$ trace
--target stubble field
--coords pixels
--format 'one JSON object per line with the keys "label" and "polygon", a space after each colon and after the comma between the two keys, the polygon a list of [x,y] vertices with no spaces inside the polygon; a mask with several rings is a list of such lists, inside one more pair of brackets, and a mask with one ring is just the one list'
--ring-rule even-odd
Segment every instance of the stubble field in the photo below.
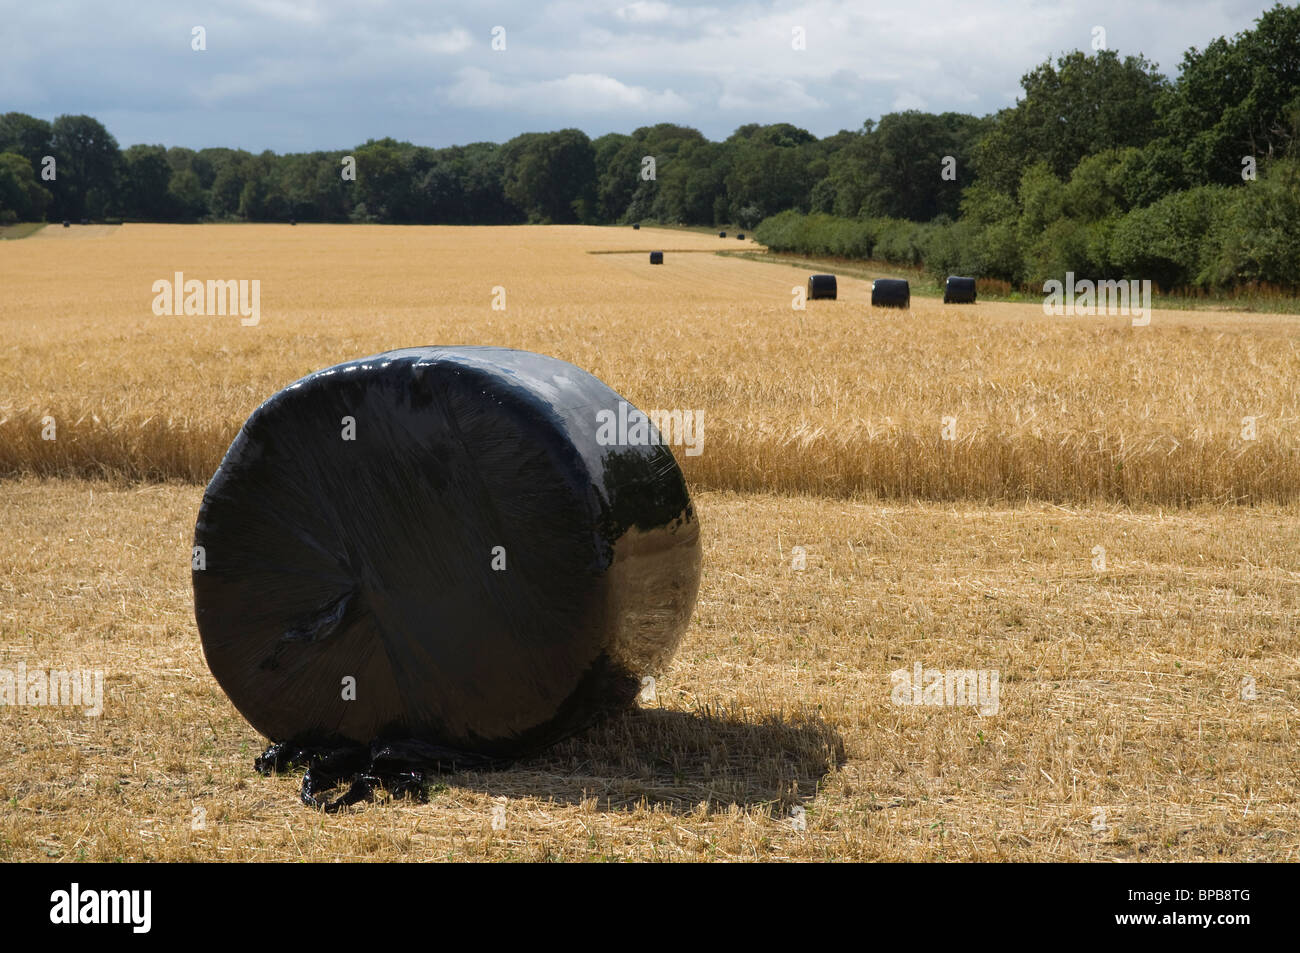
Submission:
{"label": "stubble field", "polygon": [[[1033,305],[954,307],[914,295],[910,313],[870,309],[868,283],[841,278],[839,300],[791,309],[791,290],[808,272],[711,254],[754,246],[698,233],[649,229],[130,225],[93,235],[55,228],[0,247],[0,668],[104,668],[105,713],[0,706],[0,859],[1294,859],[1299,841],[1295,723],[1300,679],[1300,323],[1290,316],[1156,311],[1147,328],[1120,317],[1047,318]],[[509,770],[443,776],[425,804],[381,803],[326,818],[296,803],[297,777],[260,778],[250,764],[264,743],[227,702],[204,665],[189,598],[189,545],[202,488],[243,420],[265,397],[311,370],[374,352],[415,344],[496,344],[550,353],[588,369],[642,408],[704,410],[703,453],[678,456],[695,496],[706,540],[704,577],[696,616],[652,704]],[[152,282],[180,271],[189,279],[259,279],[261,318],[154,316]],[[891,671],[923,668],[997,670],[999,710],[894,704]]]}

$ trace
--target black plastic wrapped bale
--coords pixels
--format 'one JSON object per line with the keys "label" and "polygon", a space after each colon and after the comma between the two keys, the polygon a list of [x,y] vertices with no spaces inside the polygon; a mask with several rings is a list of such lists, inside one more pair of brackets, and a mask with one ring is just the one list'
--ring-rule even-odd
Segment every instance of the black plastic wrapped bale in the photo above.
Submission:
{"label": "black plastic wrapped bale", "polygon": [[837,281],[836,276],[829,274],[816,274],[809,276],[807,290],[807,298],[812,300],[821,299],[837,300]]}
{"label": "black plastic wrapped bale", "polygon": [[725,238],[728,236],[727,235],[726,231],[720,231],[719,233],[719,237],[721,238]]}
{"label": "black plastic wrapped bale", "polygon": [[659,264],[663,264],[664,256],[662,251],[652,251],[649,256],[649,260],[651,265]]}
{"label": "black plastic wrapped bale", "polygon": [[976,303],[976,279],[972,277],[948,276],[946,280],[943,301],[945,303]]}
{"label": "black plastic wrapped bale", "polygon": [[70,220],[64,219],[62,222],[62,227],[66,228],[70,228]]}
{"label": "black plastic wrapped bale", "polygon": [[744,233],[738,233],[736,237],[737,237],[738,240],[744,240],[745,236]]}
{"label": "black plastic wrapped bale", "polygon": [[634,230],[639,230],[641,226],[640,227],[640,223],[633,223],[632,227],[633,227]]}
{"label": "black plastic wrapped bale", "polygon": [[360,749],[417,752],[423,762],[514,758],[534,752],[633,702],[644,676],[661,671],[681,639],[696,600],[702,560],[698,525],[681,471],[668,447],[653,441],[615,442],[602,411],[635,422],[634,410],[603,382],[571,364],[535,353],[492,347],[427,347],[398,350],[331,367],[297,381],[262,404],[245,423],[205,492],[196,526],[193,580],[196,619],[209,668],[241,714],[271,741],[318,753]]}
{"label": "black plastic wrapped bale", "polygon": [[910,305],[910,287],[908,281],[900,279],[875,279],[872,284],[871,303],[872,307],[893,307],[907,309]]}

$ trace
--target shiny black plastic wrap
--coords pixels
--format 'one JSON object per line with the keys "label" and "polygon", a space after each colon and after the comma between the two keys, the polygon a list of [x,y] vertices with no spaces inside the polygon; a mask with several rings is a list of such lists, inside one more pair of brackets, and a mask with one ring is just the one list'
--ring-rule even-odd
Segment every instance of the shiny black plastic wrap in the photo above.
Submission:
{"label": "shiny black plastic wrap", "polygon": [[907,309],[910,305],[910,286],[907,280],[899,279],[875,279],[872,284],[871,303],[872,307],[895,307]]}
{"label": "shiny black plastic wrap", "polygon": [[681,473],[668,446],[601,444],[597,413],[607,409],[618,419],[622,398],[591,374],[553,357],[492,347],[424,347],[393,351],[315,372],[268,399],[247,421],[206,489],[195,530],[194,609],[209,668],[237,708],[259,732],[299,753],[373,749],[417,751],[408,762],[507,759],[530,754],[586,726],[603,713],[631,704],[645,675],[660,671],[680,641],[697,597],[701,557],[698,522]]}
{"label": "shiny black plastic wrap", "polygon": [[946,280],[943,300],[945,304],[950,303],[975,303],[977,296],[976,279],[972,277],[948,276]]}
{"label": "shiny black plastic wrap", "polygon": [[806,297],[810,300],[825,299],[835,300],[837,296],[837,280],[835,275],[829,274],[815,274],[810,276],[808,280]]}

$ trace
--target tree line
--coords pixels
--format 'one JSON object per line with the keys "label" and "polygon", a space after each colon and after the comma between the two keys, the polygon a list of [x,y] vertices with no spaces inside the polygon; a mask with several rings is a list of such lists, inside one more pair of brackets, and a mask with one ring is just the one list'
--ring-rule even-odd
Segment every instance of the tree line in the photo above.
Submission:
{"label": "tree line", "polygon": [[1300,8],[1277,5],[1260,16],[1253,29],[1186,51],[1175,78],[1167,78],[1142,56],[1072,52],[1041,64],[1023,76],[1018,103],[991,116],[901,111],[821,139],[790,123],[744,125],[720,143],[687,126],[665,123],[591,139],[577,128],[437,149],[384,138],[346,150],[295,154],[137,144],[121,150],[111,133],[90,116],[59,116],[51,122],[13,111],[0,116],[0,220],[246,221],[465,224],[652,222],[758,228],[759,239],[777,250],[848,257],[870,257],[1022,283],[1069,270],[1104,277],[1138,275],[1169,285],[1223,286],[1253,281],[1300,285]]}
{"label": "tree line", "polygon": [[[821,208],[924,220],[957,213],[960,185],[972,182],[971,152],[988,121],[955,114],[902,113],[823,139],[788,123],[743,125],[723,142],[710,141],[694,128],[665,123],[592,139],[578,129],[520,135],[503,144],[485,142],[437,149],[384,138],[347,150],[280,155],[222,148],[192,149],[139,144],[120,150],[113,136],[92,116],[61,116],[51,122],[12,111],[0,116],[0,215],[10,220],[113,219],[144,221],[354,222],[412,224],[607,224],[643,221],[690,224],[734,223],[751,228],[768,215],[787,209]],[[935,150],[955,157],[959,185],[936,189],[939,168],[928,159]]]}

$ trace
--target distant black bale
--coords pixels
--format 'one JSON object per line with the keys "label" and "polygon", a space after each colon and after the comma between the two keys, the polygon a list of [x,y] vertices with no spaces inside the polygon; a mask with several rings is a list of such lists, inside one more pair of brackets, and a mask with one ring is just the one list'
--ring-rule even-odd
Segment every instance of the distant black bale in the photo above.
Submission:
{"label": "distant black bale", "polygon": [[837,281],[835,276],[830,274],[816,274],[809,277],[807,287],[807,299],[824,299],[837,300]]}
{"label": "distant black bale", "polygon": [[296,224],[296,219],[291,217],[289,221],[290,226],[295,226]]}
{"label": "distant black bale", "polygon": [[908,281],[899,279],[875,279],[872,285],[871,303],[873,307],[894,307],[906,309],[910,306],[910,287]]}
{"label": "distant black bale", "polygon": [[663,264],[664,257],[662,251],[652,251],[649,256],[650,264]]}
{"label": "distant black bale", "polygon": [[62,221],[62,226],[65,228],[69,228],[71,223],[67,218]]}
{"label": "distant black bale", "polygon": [[738,233],[736,237],[737,237],[738,240],[744,240],[745,236],[744,233]]}
{"label": "distant black bale", "polygon": [[725,238],[728,236],[727,235],[726,231],[720,231],[719,233],[719,237],[721,238]]}
{"label": "distant black bale", "polygon": [[946,280],[943,301],[947,303],[976,303],[976,279],[972,277],[949,276]]}
{"label": "distant black bale", "polygon": [[640,226],[640,223],[633,223],[633,225],[632,226],[634,230],[639,230]]}

